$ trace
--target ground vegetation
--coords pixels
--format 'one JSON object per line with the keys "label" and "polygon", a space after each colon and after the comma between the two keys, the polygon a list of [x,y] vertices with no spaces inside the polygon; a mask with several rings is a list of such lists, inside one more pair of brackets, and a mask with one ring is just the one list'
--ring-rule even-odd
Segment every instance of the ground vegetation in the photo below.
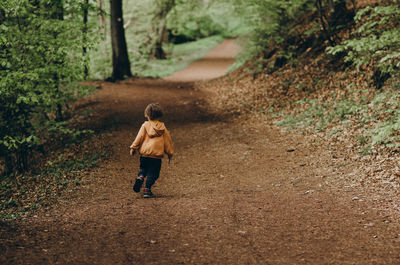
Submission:
{"label": "ground vegetation", "polygon": [[[312,141],[324,141],[335,153],[338,149],[352,161],[364,161],[361,166],[353,169],[357,184],[364,183],[386,182],[388,189],[396,193],[399,187],[399,169],[395,162],[399,149],[398,103],[399,75],[398,66],[399,52],[397,37],[399,28],[398,19],[398,1],[346,1],[346,12],[349,18],[341,21],[341,25],[334,23],[335,13],[340,12],[330,7],[329,1],[318,1],[316,6],[312,1],[305,11],[300,4],[294,13],[303,14],[290,21],[287,28],[276,37],[263,35],[256,30],[252,34],[250,49],[242,54],[244,61],[238,61],[231,74],[220,80],[204,85],[217,94],[210,103],[215,107],[240,116],[250,113],[293,132],[302,133],[310,136]],[[258,8],[262,2],[256,2]]]}

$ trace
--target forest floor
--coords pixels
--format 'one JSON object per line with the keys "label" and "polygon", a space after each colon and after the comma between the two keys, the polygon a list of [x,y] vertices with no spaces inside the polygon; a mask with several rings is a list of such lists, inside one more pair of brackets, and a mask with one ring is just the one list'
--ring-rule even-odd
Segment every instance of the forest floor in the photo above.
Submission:
{"label": "forest floor", "polygon": [[[196,84],[223,74],[231,63],[238,48],[232,41],[225,41],[202,60],[194,63],[184,70],[166,79],[132,79],[117,83],[100,83],[101,87],[96,93],[80,103],[95,110],[85,124],[100,133],[93,142],[93,149],[106,149],[109,157],[88,174],[76,192],[65,194],[56,204],[22,220],[2,224],[0,231],[0,264],[400,264],[400,219],[393,198],[377,197],[379,192],[368,189],[359,189],[343,177],[342,170],[352,170],[332,158],[323,142],[311,142],[301,135],[285,133],[270,123],[249,117],[234,118],[209,109],[206,98],[211,95]],[[132,184],[138,170],[138,157],[129,157],[129,147],[144,120],[143,111],[148,102],[159,102],[165,110],[165,122],[173,137],[176,153],[170,165],[164,159],[160,178],[153,188],[156,198],[144,199],[132,191]]]}

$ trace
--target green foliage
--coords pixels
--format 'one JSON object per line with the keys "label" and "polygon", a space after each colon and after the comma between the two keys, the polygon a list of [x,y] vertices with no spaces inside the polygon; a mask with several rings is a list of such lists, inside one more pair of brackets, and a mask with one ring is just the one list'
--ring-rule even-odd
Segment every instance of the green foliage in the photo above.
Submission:
{"label": "green foliage", "polygon": [[132,65],[133,69],[133,73],[139,76],[152,77],[163,77],[171,75],[176,72],[184,68],[192,62],[197,60],[205,56],[209,50],[219,44],[224,39],[220,36],[211,36],[213,37],[204,38],[197,41],[174,45],[165,45],[164,48],[170,55],[168,59],[164,60],[156,60],[148,61],[143,59],[134,61]]}
{"label": "green foliage", "polygon": [[[18,169],[22,169],[27,166],[27,161],[30,151],[43,142],[50,131],[57,127],[61,128],[60,123],[63,118],[63,109],[70,102],[87,93],[88,89],[75,82],[82,79],[84,56],[82,56],[82,46],[91,46],[82,39],[82,25],[80,16],[71,16],[81,11],[81,6],[74,1],[64,1],[63,9],[48,1],[9,0],[3,0],[0,5],[0,10],[4,18],[0,20],[0,126],[0,155],[6,158],[8,172]],[[61,13],[65,17],[69,19],[62,19]]]}
{"label": "green foliage", "polygon": [[237,36],[238,32],[241,31],[241,25],[244,21],[239,17],[234,15],[236,11],[233,5],[228,1],[188,1],[182,0],[180,1],[176,1],[175,7],[169,15],[167,21],[167,29],[175,36],[179,36],[194,40],[197,39],[207,37],[214,35],[223,35],[226,37]]}
{"label": "green foliage", "polygon": [[[304,99],[296,102],[297,108],[301,110],[293,114],[289,114],[276,124],[292,129],[312,129],[316,131],[324,131],[328,128],[334,128],[327,132],[327,136],[339,136],[345,129],[346,125],[351,124],[353,128],[359,128],[358,132],[352,132],[360,147],[360,153],[366,154],[382,147],[387,148],[396,148],[400,147],[400,95],[398,90],[392,89],[388,89],[384,91],[377,92],[371,100],[356,95],[357,90],[353,91],[355,95],[347,95],[349,97],[337,98],[333,93],[331,98],[327,101],[323,102],[313,99]],[[363,92],[369,93],[367,90]]]}
{"label": "green foliage", "polygon": [[[330,128],[326,136],[337,137],[344,133],[349,134],[345,127],[357,128],[357,131],[350,134],[357,140],[360,147],[360,153],[367,154],[381,148],[400,148],[400,106],[399,101],[400,97],[398,92],[399,82],[395,83],[399,75],[400,57],[400,16],[399,1],[388,1],[381,5],[373,7],[369,6],[358,11],[355,17],[356,26],[351,34],[351,38],[336,46],[327,48],[327,52],[332,55],[340,55],[345,54],[345,61],[351,63],[358,69],[364,69],[369,66],[373,66],[374,71],[374,82],[381,82],[385,78],[392,75],[392,89],[388,85],[385,91],[376,91],[372,89],[366,92],[349,89],[355,84],[350,84],[347,91],[348,95],[342,98],[338,98],[334,95],[325,101],[307,99],[298,102],[300,111],[286,116],[279,124],[291,128],[311,128],[318,131],[322,131]],[[314,28],[304,34],[314,34]],[[381,87],[375,83],[376,88]],[[366,93],[364,97],[359,95]]]}
{"label": "green foliage", "polygon": [[374,107],[374,111],[379,114],[380,118],[380,122],[376,123],[373,129],[369,130],[369,134],[371,138],[371,146],[382,145],[389,147],[396,147],[400,146],[399,142],[400,138],[400,96],[398,92],[390,91],[384,91],[386,92],[379,93],[374,99],[372,103]]}
{"label": "green foliage", "polygon": [[[318,100],[306,98],[295,103],[303,110],[295,115],[293,114],[289,115],[277,125],[289,127],[293,129],[298,128],[305,128],[312,127],[318,131],[323,131],[332,123],[344,122],[354,118],[362,120],[363,116],[367,116],[368,110],[368,106],[364,104],[364,102],[351,99],[345,98],[324,102],[319,102]],[[334,135],[341,131],[340,129],[336,129],[336,130],[329,132],[328,135]]]}
{"label": "green foliage", "polygon": [[[315,9],[314,1],[310,0],[298,0],[294,1],[274,0],[235,0],[234,2],[236,9],[240,16],[244,18],[245,23],[242,27],[247,29],[246,44],[246,48],[243,53],[239,55],[239,60],[232,69],[239,67],[245,62],[254,57],[275,48],[291,37],[296,35],[295,31],[298,28],[293,24],[302,17],[306,13]],[[292,58],[292,51],[297,47],[288,47],[280,52],[283,57]]]}
{"label": "green foliage", "polygon": [[304,107],[306,110],[296,115],[291,114],[277,124],[279,125],[288,127],[292,129],[301,128],[306,128],[311,126],[315,128],[315,129],[319,131],[323,131],[326,127],[333,119],[333,115],[329,115],[326,111],[328,104],[321,103],[316,100],[305,99],[297,102],[296,101],[296,105]]}
{"label": "green foliage", "polygon": [[393,73],[399,70],[400,64],[400,9],[398,5],[398,1],[389,1],[389,5],[373,7],[369,6],[360,10],[355,17],[355,22],[360,24],[352,33],[353,38],[345,41],[341,44],[327,49],[328,53],[334,55],[345,52],[346,54],[345,61],[353,63],[355,67],[360,68],[365,65],[372,64],[383,73]]}

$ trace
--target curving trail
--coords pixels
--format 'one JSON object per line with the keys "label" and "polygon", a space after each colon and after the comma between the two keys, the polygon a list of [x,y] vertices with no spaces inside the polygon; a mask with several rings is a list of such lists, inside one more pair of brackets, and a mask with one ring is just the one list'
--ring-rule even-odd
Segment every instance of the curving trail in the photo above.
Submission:
{"label": "curving trail", "polygon": [[[322,149],[304,142],[301,136],[283,135],[273,127],[253,121],[235,120],[208,113],[204,99],[208,94],[196,88],[194,81],[213,78],[224,74],[238,48],[231,40],[211,51],[206,58],[167,78],[159,80],[128,80],[119,84],[103,83],[97,94],[88,99],[87,104],[92,104],[95,110],[90,126],[100,132],[104,148],[109,149],[110,157],[87,177],[90,181],[64,202],[0,234],[0,264],[400,264],[400,236],[399,221],[388,215],[380,208],[376,208],[367,195],[348,187],[341,188],[330,183],[340,171]],[[165,122],[173,137],[176,153],[174,161],[169,165],[164,161],[160,179],[152,191],[158,196],[153,199],[143,199],[132,191],[132,180],[138,171],[138,157],[129,157],[128,148],[143,120],[143,109],[151,101],[159,101],[165,109]],[[364,199],[354,200],[355,195]]]}

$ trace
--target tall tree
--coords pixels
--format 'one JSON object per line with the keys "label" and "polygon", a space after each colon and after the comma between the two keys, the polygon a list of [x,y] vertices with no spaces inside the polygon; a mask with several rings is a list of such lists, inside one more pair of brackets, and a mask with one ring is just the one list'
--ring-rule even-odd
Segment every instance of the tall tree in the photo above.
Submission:
{"label": "tall tree", "polygon": [[111,12],[111,30],[112,52],[112,63],[113,69],[112,76],[107,80],[111,81],[122,80],[126,78],[132,76],[126,42],[124,28],[122,8],[122,0],[110,0]]}

